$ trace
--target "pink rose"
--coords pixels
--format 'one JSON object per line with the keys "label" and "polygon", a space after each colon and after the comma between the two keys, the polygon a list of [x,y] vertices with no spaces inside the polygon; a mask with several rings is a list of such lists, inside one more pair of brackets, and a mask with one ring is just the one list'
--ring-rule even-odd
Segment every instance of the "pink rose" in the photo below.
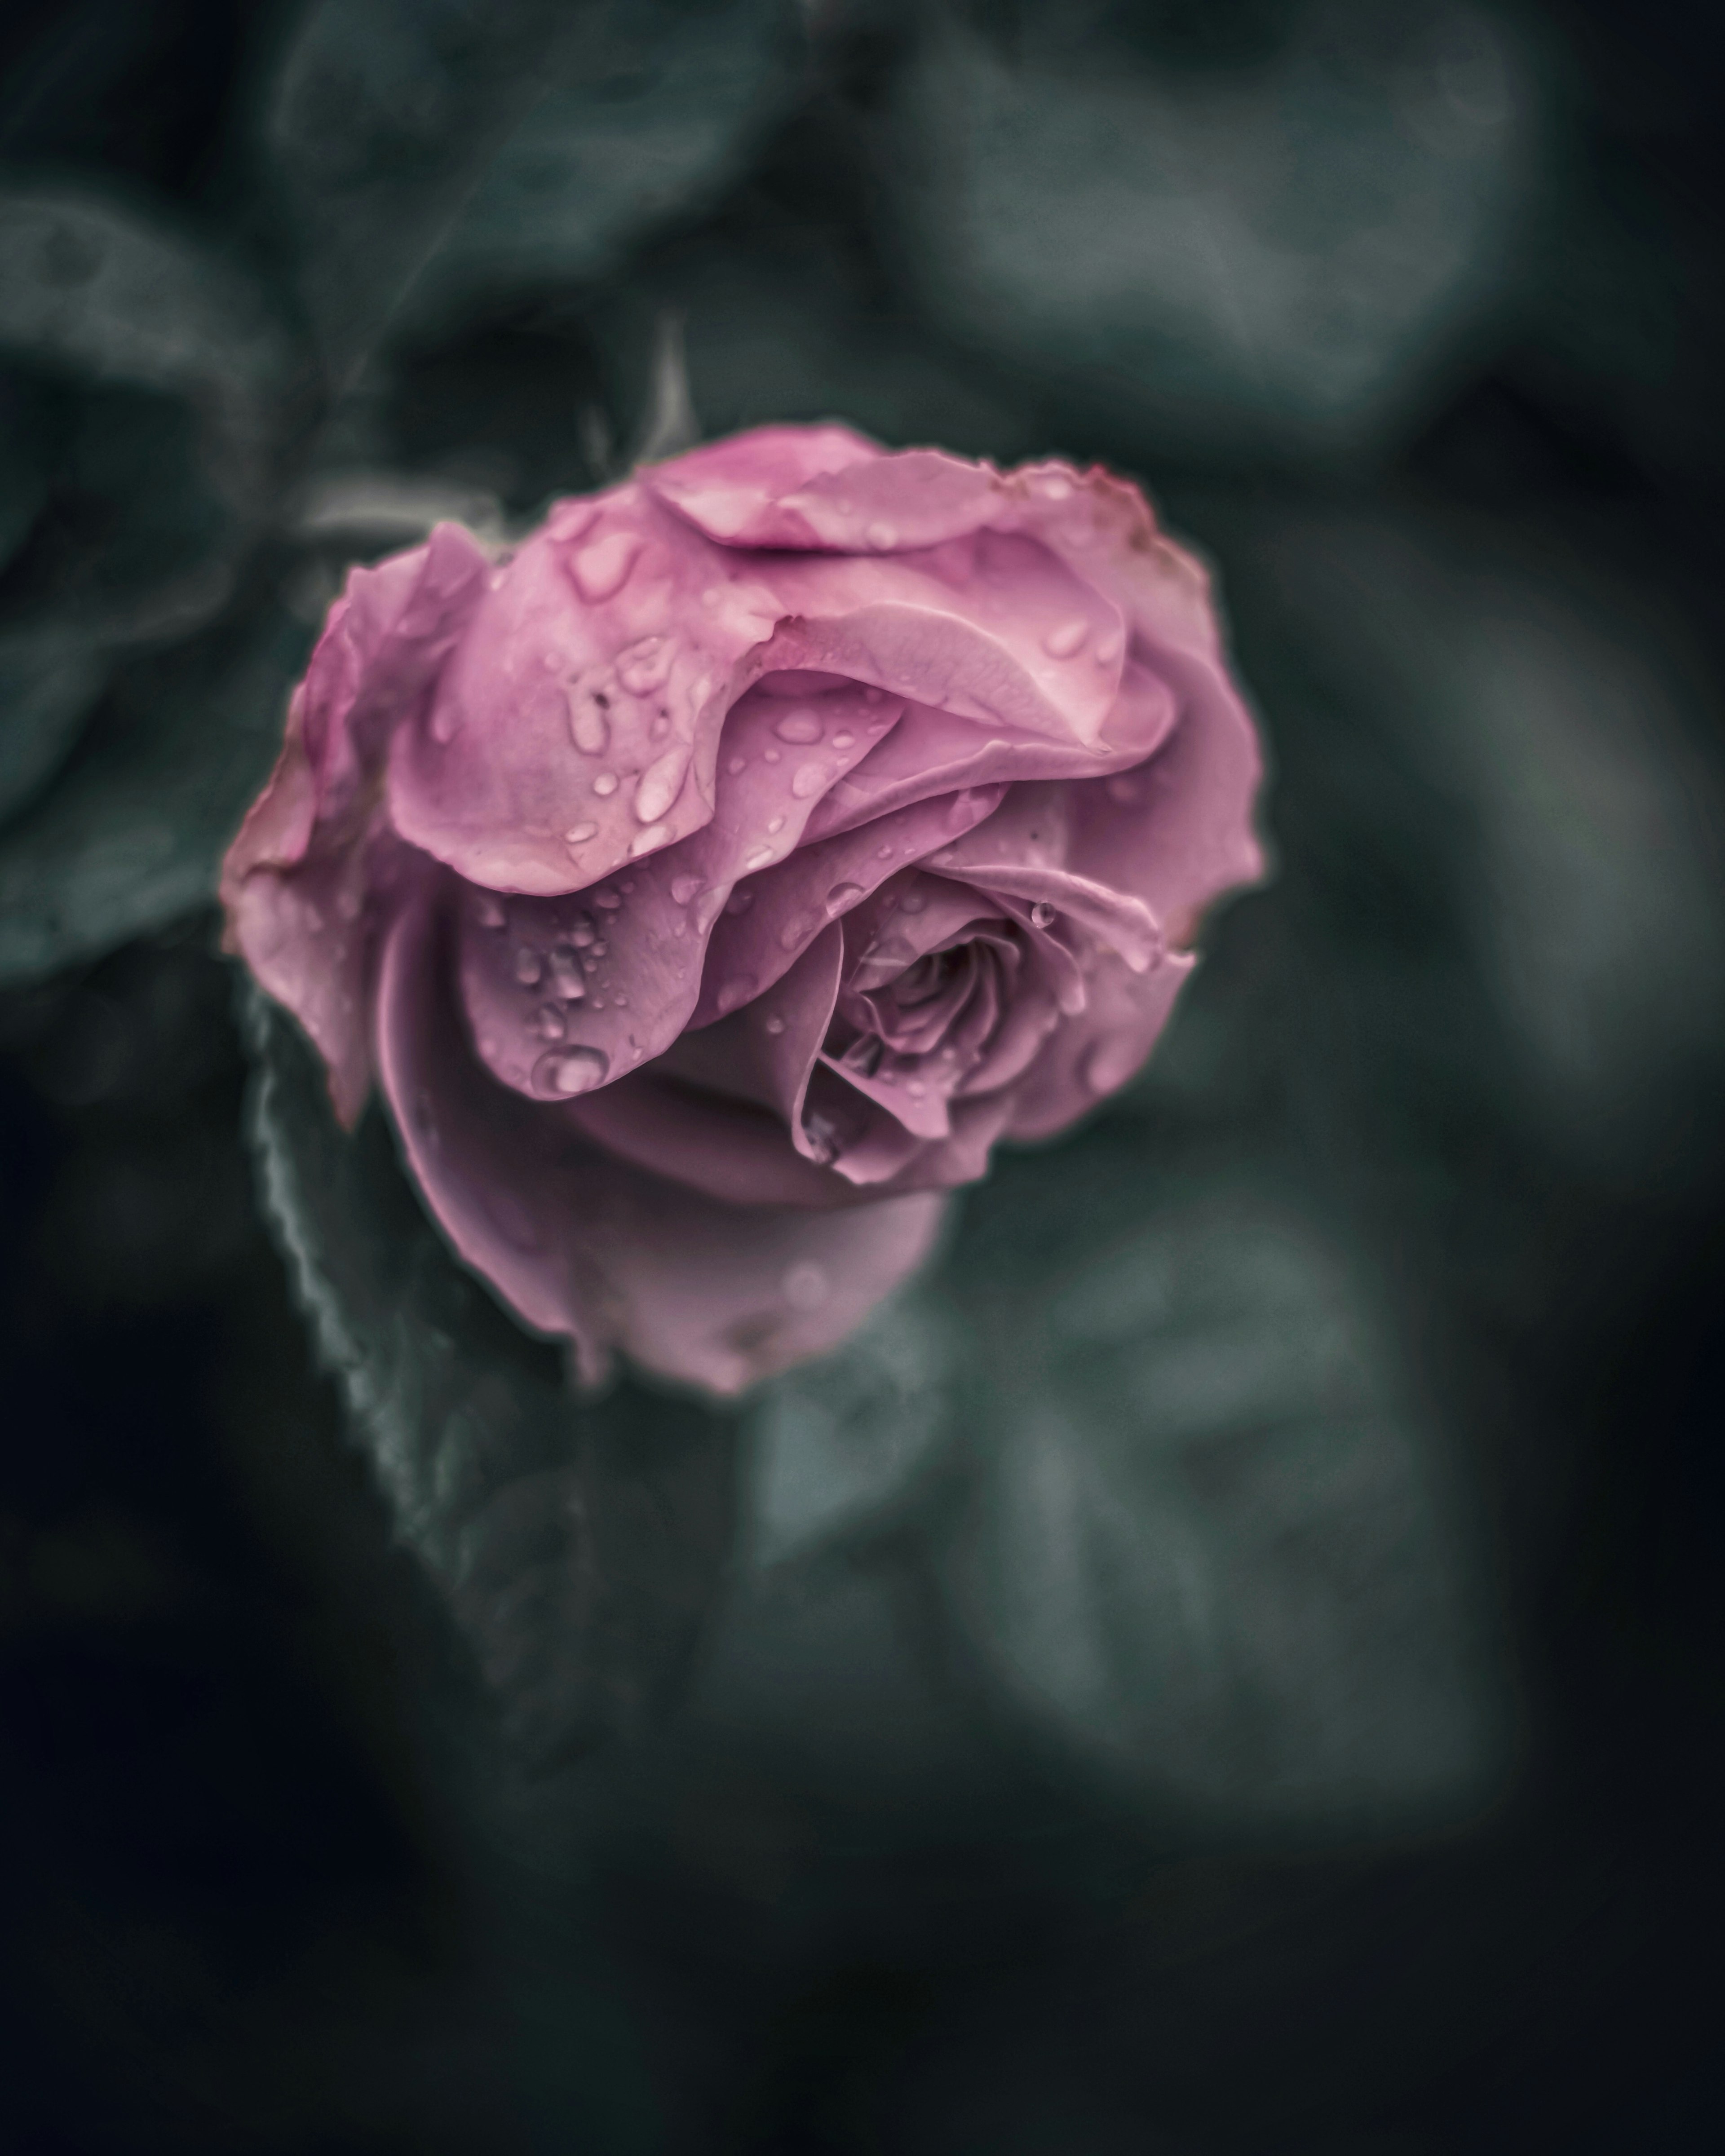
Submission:
{"label": "pink rose", "polygon": [[1006,473],[932,450],[890,454],[843,428],[761,429],[648,469],[600,495],[559,503],[533,536],[494,561],[459,526],[348,580],[290,705],[282,757],[224,863],[228,942],[321,1050],[338,1114],[351,1125],[379,1078],[424,1198],[457,1250],[531,1327],[570,1337],[589,1377],[620,1347],[647,1368],[726,1393],[836,1343],[930,1249],[947,1190],[983,1175],[996,1139],[1038,1139],[1065,1127],[1140,1067],[1194,962],[1188,947],[1204,906],[1261,870],[1250,815],[1260,769],[1255,731],[1226,670],[1205,578],[1125,481],[1050,463]]}

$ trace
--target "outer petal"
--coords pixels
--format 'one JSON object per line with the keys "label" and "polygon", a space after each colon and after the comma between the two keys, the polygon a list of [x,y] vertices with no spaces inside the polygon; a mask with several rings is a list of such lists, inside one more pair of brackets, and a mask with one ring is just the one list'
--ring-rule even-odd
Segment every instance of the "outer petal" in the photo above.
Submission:
{"label": "outer petal", "polygon": [[472,881],[495,889],[547,895],[578,889],[705,826],[712,814],[718,741],[727,709],[747,677],[741,662],[773,633],[779,613],[768,595],[733,597],[718,550],[634,484],[593,501],[566,502],[493,578],[431,707],[395,734],[388,768],[391,815],[403,835]]}
{"label": "outer petal", "polygon": [[1063,1129],[1132,1078],[1142,1065],[1171,1011],[1174,999],[1196,963],[1189,954],[1170,953],[1147,973],[1135,973],[1114,955],[1103,953],[1089,978],[1086,1010],[1054,1029],[1033,1067],[1007,1096],[1010,1111],[1005,1134],[1019,1139],[1040,1138]]}
{"label": "outer petal", "polygon": [[496,1084],[470,1056],[443,978],[449,960],[434,892],[427,876],[393,918],[384,942],[377,993],[380,1073],[411,1170],[429,1208],[459,1253],[531,1327],[572,1339],[583,1374],[599,1378],[616,1348],[660,1374],[725,1394],[835,1345],[927,1255],[938,1227],[942,1202],[932,1194],[829,1213],[718,1203],[637,1168],[583,1139],[564,1112],[536,1106]]}
{"label": "outer petal", "polygon": [[352,571],[290,705],[283,750],[268,787],[249,812],[223,863],[220,890],[227,916],[225,946],[243,956],[262,986],[300,1019],[326,1062],[336,1114],[350,1126],[357,1117],[372,1081],[369,992],[377,904],[394,872],[398,845],[378,828],[375,783],[389,726],[425,701],[479,594],[486,562],[470,536],[455,525],[439,525],[427,544],[375,567]]}
{"label": "outer petal", "polygon": [[832,475],[859,471],[877,460],[891,461],[877,445],[849,429],[832,426],[761,428],[699,449],[642,471],[642,482],[711,540],[739,547],[798,547],[819,543],[795,506],[803,490]]}

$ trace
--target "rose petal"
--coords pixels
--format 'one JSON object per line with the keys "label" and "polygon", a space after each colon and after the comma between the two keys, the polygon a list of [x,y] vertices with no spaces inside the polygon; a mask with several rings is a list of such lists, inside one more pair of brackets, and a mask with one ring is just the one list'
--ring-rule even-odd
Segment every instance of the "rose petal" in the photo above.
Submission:
{"label": "rose petal", "polygon": [[634,485],[591,504],[570,503],[494,575],[429,708],[395,732],[389,762],[390,813],[400,834],[472,881],[492,888],[550,896],[581,888],[705,826],[712,813],[718,738],[747,654],[770,636],[778,615],[728,603],[703,607],[702,594],[723,589],[715,548]]}
{"label": "rose petal", "polygon": [[845,916],[904,866],[991,813],[1003,797],[999,788],[982,788],[963,796],[925,802],[820,844],[804,844],[778,865],[758,871],[741,887],[747,900],[745,910],[722,914],[714,924],[701,998],[690,1024],[702,1027],[719,1015],[719,997],[729,983],[752,978],[763,988],[783,973],[829,921]]}
{"label": "rose petal", "polygon": [[794,509],[781,512],[779,506],[823,476],[863,468],[883,455],[877,445],[847,428],[829,426],[762,428],[698,449],[641,471],[641,482],[713,542],[745,547],[795,547],[814,543],[808,525]]}
{"label": "rose petal", "polygon": [[1051,1032],[1039,1058],[1012,1092],[1000,1096],[1009,1106],[1009,1135],[1033,1140],[1063,1129],[1132,1078],[1142,1065],[1171,1011],[1176,996],[1196,963],[1189,954],[1170,953],[1147,973],[1135,973],[1116,957],[1104,953],[1088,983],[1087,1009]]}
{"label": "rose petal", "polygon": [[583,1374],[598,1378],[617,1348],[657,1373],[725,1395],[837,1344],[927,1255],[942,1217],[937,1194],[825,1212],[718,1203],[634,1166],[581,1137],[565,1115],[536,1106],[495,1083],[469,1054],[452,998],[439,988],[449,963],[434,891],[423,888],[398,911],[384,945],[379,984],[379,1069],[410,1168],[429,1207],[459,1255],[532,1327],[572,1339]]}
{"label": "rose petal", "polygon": [[[778,965],[754,967],[714,935],[738,878],[792,855],[819,797],[798,788],[799,772],[841,773],[896,720],[899,706],[849,685],[829,693],[786,698],[757,689],[740,700],[726,722],[711,819],[688,839],[644,857],[591,889],[556,897],[507,897],[470,886],[459,908],[461,993],[479,1052],[493,1074],[516,1090],[542,1098],[556,1097],[578,1048],[593,1084],[608,1083],[662,1055],[685,1028],[747,1003],[790,966],[798,952],[777,950]],[[562,1034],[547,1037],[544,1014],[555,977],[579,985],[578,995],[563,995]]]}

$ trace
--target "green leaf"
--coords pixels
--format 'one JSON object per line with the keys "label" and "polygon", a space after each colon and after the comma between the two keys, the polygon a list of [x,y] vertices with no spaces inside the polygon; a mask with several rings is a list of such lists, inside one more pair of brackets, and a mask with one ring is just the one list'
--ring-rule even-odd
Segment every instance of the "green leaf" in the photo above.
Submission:
{"label": "green leaf", "polygon": [[308,633],[300,623],[273,608],[158,655],[135,660],[116,687],[103,722],[59,781],[33,810],[0,834],[0,984],[40,978],[211,901],[223,852],[269,773],[279,747],[287,691],[305,659]]}
{"label": "green leaf", "polygon": [[1418,1409],[1390,1322],[1363,1288],[1363,1263],[1274,1180],[1201,1183],[1173,1194],[1133,1173],[1132,1148],[1106,1130],[1091,1135],[1080,1159],[1019,1164],[1012,1257],[998,1224],[972,1217],[953,1255],[973,1333],[974,1478],[942,1559],[955,1613],[996,1683],[1084,1768],[1172,1812],[1241,1825],[1402,1825],[1478,1802],[1499,1762],[1497,1710],[1484,1623],[1461,1543],[1445,1434]]}
{"label": "green leaf", "polygon": [[530,1338],[451,1255],[403,1177],[382,1113],[374,1108],[352,1137],[335,1123],[316,1055],[285,1014],[248,988],[244,1019],[256,1069],[249,1117],[267,1216],[288,1263],[321,1359],[335,1375],[402,1538],[434,1578],[481,1673],[511,1758],[534,1775],[572,1763],[605,1742],[638,1732],[675,1697],[720,1580],[732,1540],[734,1421],[703,1406],[623,1382],[599,1400],[578,1399],[550,1346]]}

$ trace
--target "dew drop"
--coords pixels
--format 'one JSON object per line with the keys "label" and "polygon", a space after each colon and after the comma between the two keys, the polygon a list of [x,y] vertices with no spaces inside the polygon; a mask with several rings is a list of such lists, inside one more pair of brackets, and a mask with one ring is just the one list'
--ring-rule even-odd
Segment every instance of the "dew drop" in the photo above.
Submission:
{"label": "dew drop", "polygon": [[480,897],[475,906],[476,917],[480,926],[488,930],[501,930],[506,924],[506,913],[501,901],[493,895],[487,893]]}
{"label": "dew drop", "polygon": [[591,953],[593,960],[597,961],[608,955],[608,946],[606,941],[601,938],[595,941],[591,947]]}
{"label": "dew drop", "polygon": [[680,906],[690,904],[703,888],[701,879],[696,875],[685,874],[674,877],[670,886],[670,895],[674,902]]}
{"label": "dew drop", "polygon": [[913,1079],[908,1082],[906,1091],[911,1097],[920,1099],[926,1096],[927,1090],[926,1083],[921,1080]]}
{"label": "dew drop", "polygon": [[570,932],[570,941],[578,948],[585,948],[592,945],[595,939],[596,930],[591,916],[583,912],[578,912],[575,915]]}
{"label": "dew drop", "polygon": [[828,913],[831,915],[844,911],[865,896],[864,886],[851,881],[843,881],[832,887],[826,895],[825,904]]}
{"label": "dew drop", "polygon": [[927,902],[927,895],[921,891],[912,888],[906,892],[899,901],[898,910],[907,915],[916,915],[925,910]]}
{"label": "dew drop", "polygon": [[817,1112],[808,1115],[804,1120],[803,1129],[810,1155],[819,1164],[829,1164],[838,1158],[841,1148],[837,1128],[827,1117]]}
{"label": "dew drop", "polygon": [[754,870],[772,863],[776,858],[775,850],[770,844],[762,843],[756,844],[744,858],[743,866],[746,870]]}
{"label": "dew drop", "polygon": [[781,1016],[774,1014],[765,1020],[764,1029],[768,1034],[776,1036],[783,1034],[785,1030],[785,1019]]}
{"label": "dew drop", "polygon": [[895,850],[891,844],[883,844],[877,850],[876,859],[886,860],[891,858]]}
{"label": "dew drop", "polygon": [[595,795],[602,798],[608,798],[616,792],[619,783],[617,775],[608,771],[603,771],[598,774],[593,780],[592,790]]}
{"label": "dew drop", "polygon": [[786,819],[782,813],[770,819],[766,827],[768,835],[776,835],[783,829]]}
{"label": "dew drop", "polygon": [[1062,501],[1068,498],[1072,491],[1070,483],[1057,474],[1043,478],[1038,484],[1039,490],[1046,499],[1052,501]]}
{"label": "dew drop", "polygon": [[690,750],[680,743],[653,762],[640,777],[636,788],[633,808],[637,819],[644,824],[656,824],[675,803],[681,789],[690,762]]}
{"label": "dew drop", "polygon": [[831,1296],[831,1286],[825,1270],[814,1261],[803,1260],[788,1265],[781,1277],[781,1289],[785,1301],[795,1312],[811,1312],[825,1306]]}
{"label": "dew drop", "polygon": [[578,848],[587,844],[597,833],[598,827],[595,822],[586,821],[572,827],[565,834],[565,844],[572,848]]}
{"label": "dew drop", "polygon": [[613,597],[627,582],[643,545],[639,536],[629,531],[614,531],[582,548],[570,560],[569,569],[580,593],[591,603],[599,603]]}
{"label": "dew drop", "polygon": [[770,747],[763,752],[763,761],[770,764],[778,764],[781,760],[781,752],[777,749]]}
{"label": "dew drop", "polygon": [[594,903],[603,911],[617,911],[622,906],[623,900],[615,890],[607,886],[594,891]]}
{"label": "dew drop", "polygon": [[656,850],[666,843],[671,835],[670,824],[661,821],[652,824],[638,834],[631,843],[629,851],[630,859],[639,858]]}
{"label": "dew drop", "polygon": [[733,756],[727,762],[727,773],[733,777],[738,775],[746,768],[747,759],[741,756]]}
{"label": "dew drop", "polygon": [[799,767],[791,780],[790,791],[794,799],[807,799],[819,790],[826,777],[824,767],[811,762]]}
{"label": "dew drop", "polygon": [[754,903],[755,893],[747,890],[737,890],[727,900],[723,908],[725,914],[734,916],[746,913]]}
{"label": "dew drop", "polygon": [[752,974],[742,974],[734,978],[721,987],[716,998],[717,1009],[721,1015],[728,1014],[752,998],[756,993],[757,987],[757,977]]}
{"label": "dew drop", "polygon": [[629,998],[624,992],[614,993],[613,1002],[617,1008],[623,1009],[628,1006]]}
{"label": "dew drop", "polygon": [[779,739],[790,743],[805,745],[818,742],[822,738],[824,728],[821,720],[810,711],[793,710],[775,721],[773,731]]}
{"label": "dew drop", "polygon": [[855,737],[849,730],[842,730],[834,734],[832,745],[837,749],[845,750],[854,745]]}
{"label": "dew drop", "polygon": [[635,696],[646,696],[662,686],[670,674],[675,649],[668,637],[649,636],[628,647],[615,661],[618,677],[624,688]]}
{"label": "dew drop", "polygon": [[1135,806],[1142,798],[1142,787],[1137,778],[1130,773],[1121,773],[1110,777],[1106,782],[1106,790],[1111,800],[1121,806]]}
{"label": "dew drop", "polygon": [[546,1003],[534,1014],[531,1023],[531,1029],[541,1038],[550,1042],[560,1042],[564,1039],[566,1031],[566,1018],[563,1009],[557,1003]]}
{"label": "dew drop", "polygon": [[788,952],[797,949],[812,937],[820,926],[819,917],[809,913],[802,913],[793,917],[782,929],[780,937],[781,947]]}
{"label": "dew drop", "polygon": [[579,1045],[554,1050],[542,1057],[534,1071],[534,1084],[539,1091],[560,1098],[573,1097],[594,1089],[603,1082],[608,1072],[608,1058],[603,1051],[590,1046]]}
{"label": "dew drop", "polygon": [[602,668],[591,670],[570,685],[566,691],[570,734],[578,751],[590,756],[603,754],[609,743],[610,678],[608,670]]}
{"label": "dew drop", "polygon": [[1063,659],[1073,656],[1081,647],[1089,635],[1090,624],[1083,619],[1073,618],[1047,631],[1042,640],[1045,649],[1052,656]]}
{"label": "dew drop", "polygon": [[895,526],[884,521],[877,521],[868,526],[865,536],[869,545],[878,549],[886,549],[893,547],[897,543],[898,534]]}
{"label": "dew drop", "polygon": [[554,947],[550,955],[551,984],[556,993],[567,1002],[581,1001],[587,992],[575,952],[565,946]]}
{"label": "dew drop", "polygon": [[1034,902],[1029,909],[1031,922],[1037,929],[1046,930],[1052,926],[1056,917],[1056,909],[1051,903],[1045,901]]}
{"label": "dew drop", "polygon": [[543,976],[543,963],[539,953],[530,947],[524,945],[516,950],[514,963],[515,977],[522,985],[531,987],[537,984]]}
{"label": "dew drop", "polygon": [[440,745],[446,746],[452,741],[460,725],[462,715],[460,706],[454,697],[445,695],[437,700],[431,712],[429,727],[433,739]]}

